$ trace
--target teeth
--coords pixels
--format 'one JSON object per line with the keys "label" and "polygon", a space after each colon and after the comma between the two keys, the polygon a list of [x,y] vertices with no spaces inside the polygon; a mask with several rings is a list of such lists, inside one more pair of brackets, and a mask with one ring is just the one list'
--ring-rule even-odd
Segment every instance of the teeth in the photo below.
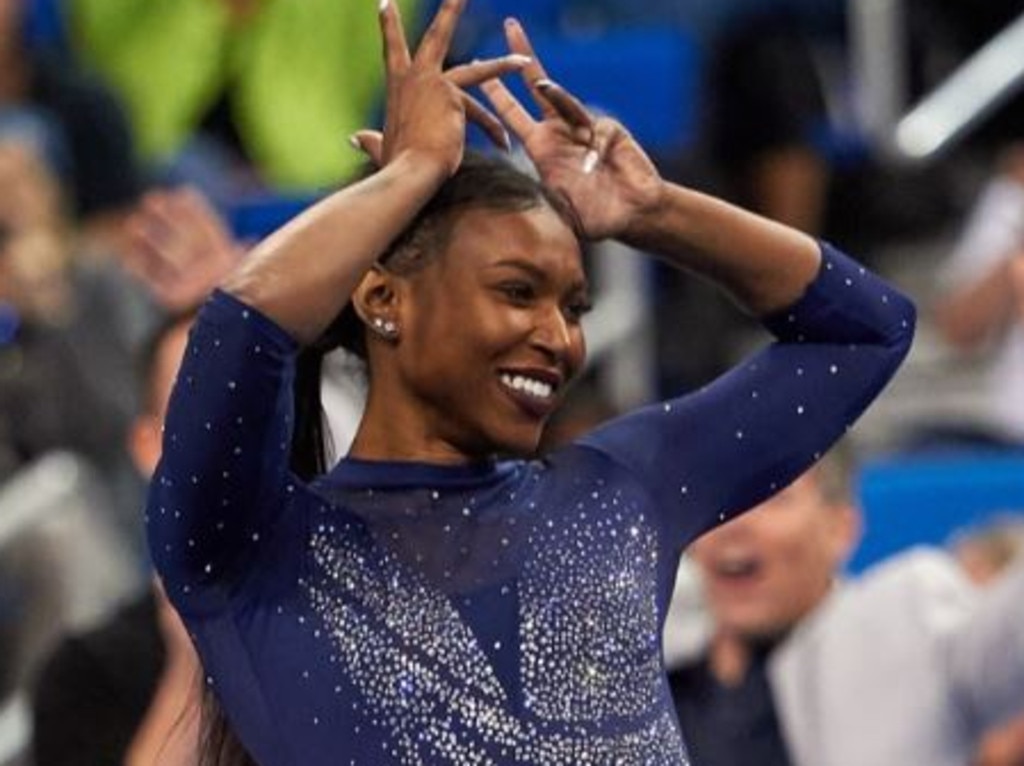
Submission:
{"label": "teeth", "polygon": [[554,390],[552,385],[546,382],[518,375],[513,376],[504,372],[501,376],[501,380],[504,385],[513,390],[525,393],[535,398],[542,399],[550,399]]}

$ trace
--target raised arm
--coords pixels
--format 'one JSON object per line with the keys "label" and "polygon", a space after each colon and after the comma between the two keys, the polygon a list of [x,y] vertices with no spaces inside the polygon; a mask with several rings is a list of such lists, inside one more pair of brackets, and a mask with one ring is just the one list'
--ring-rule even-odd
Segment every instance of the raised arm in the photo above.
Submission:
{"label": "raised arm", "polygon": [[562,191],[573,204],[586,236],[591,239],[618,238],[644,251],[657,254],[669,263],[709,277],[735,296],[751,313],[763,315],[789,305],[799,298],[818,270],[820,261],[818,244],[808,236],[708,196],[665,181],[632,136],[616,120],[592,117],[578,100],[548,77],[518,21],[506,21],[506,33],[511,51],[530,57],[522,72],[541,111],[541,120],[535,120],[499,80],[482,86],[500,116],[520,140],[547,184]]}
{"label": "raised arm", "polygon": [[385,4],[380,13],[387,72],[387,105],[385,130],[376,144],[382,168],[364,180],[323,200],[260,244],[201,311],[194,327],[167,414],[162,460],[151,486],[147,514],[151,550],[172,602],[182,611],[220,604],[274,532],[279,520],[286,517],[290,500],[305,491],[288,471],[291,438],[293,362],[299,345],[315,340],[344,307],[362,277],[462,161],[466,118],[482,123],[500,142],[506,139],[496,119],[464,93],[463,87],[523,66],[522,57],[514,56],[441,70],[451,36],[465,0],[445,0],[414,57],[408,52],[395,2]]}
{"label": "raised arm", "polygon": [[334,194],[300,216],[255,248],[244,266],[224,285],[224,289],[267,315],[302,344],[312,342],[340,312],[365,273],[460,164],[464,147],[466,118],[476,121],[499,143],[507,142],[499,122],[461,89],[522,67],[524,58],[517,55],[456,67],[446,72],[441,68],[465,0],[445,0],[414,56],[409,54],[396,3],[385,3],[380,14],[387,76],[386,116],[383,134],[359,134],[354,139],[375,156],[381,169],[368,178]]}
{"label": "raised arm", "polygon": [[536,121],[499,81],[483,87],[498,112],[522,142],[544,179],[571,200],[585,234],[592,239],[613,237],[660,256],[671,264],[710,277],[765,323],[779,341],[699,393],[631,414],[584,438],[583,443],[602,451],[632,472],[650,490],[665,515],[670,544],[681,547],[699,533],[768,497],[808,468],[857,418],[891,377],[909,348],[914,322],[914,308],[902,295],[848,258],[801,233],[695,191],[666,182],[628,132],[615,120],[591,117],[581,103],[546,76],[521,27],[512,20],[505,25],[510,49],[532,58],[522,71],[542,113]]}

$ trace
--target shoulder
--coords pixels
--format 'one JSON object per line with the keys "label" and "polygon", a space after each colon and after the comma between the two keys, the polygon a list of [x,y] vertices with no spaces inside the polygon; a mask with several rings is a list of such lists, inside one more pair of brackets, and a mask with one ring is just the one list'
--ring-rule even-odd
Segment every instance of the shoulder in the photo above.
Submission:
{"label": "shoulder", "polygon": [[863,600],[884,599],[897,599],[923,607],[942,602],[956,603],[971,600],[975,591],[951,555],[937,548],[917,547],[890,558],[871,569],[852,585],[849,591],[849,597]]}
{"label": "shoulder", "polygon": [[815,643],[850,645],[859,641],[875,646],[887,636],[911,642],[940,634],[961,624],[967,618],[974,603],[975,592],[951,556],[938,549],[921,547],[896,555],[874,567],[857,579],[836,585],[836,590],[793,635],[788,643],[795,645]]}

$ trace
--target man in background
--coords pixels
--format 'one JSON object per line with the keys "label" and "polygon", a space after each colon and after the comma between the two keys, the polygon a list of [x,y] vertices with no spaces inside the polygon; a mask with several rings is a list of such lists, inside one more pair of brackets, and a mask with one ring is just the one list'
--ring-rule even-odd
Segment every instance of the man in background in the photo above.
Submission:
{"label": "man in background", "polygon": [[927,763],[931,766],[996,765],[997,761],[972,761],[983,735],[1024,707],[1024,562],[1018,562],[993,587],[980,592],[969,580],[955,558],[941,551],[918,549],[889,559],[854,581],[841,582],[840,571],[859,539],[859,515],[851,503],[843,469],[834,453],[784,491],[743,516],[704,536],[691,548],[702,577],[714,628],[705,652],[696,661],[669,674],[680,719],[694,762],[707,766],[902,766]]}

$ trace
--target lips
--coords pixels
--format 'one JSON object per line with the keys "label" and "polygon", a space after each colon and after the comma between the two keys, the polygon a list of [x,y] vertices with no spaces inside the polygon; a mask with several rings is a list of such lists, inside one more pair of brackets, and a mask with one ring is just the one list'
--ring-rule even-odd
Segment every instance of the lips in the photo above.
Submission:
{"label": "lips", "polygon": [[755,582],[763,570],[763,564],[756,556],[736,555],[734,556],[722,556],[710,563],[709,572],[717,581],[732,584],[739,584]]}
{"label": "lips", "polygon": [[550,414],[556,406],[559,392],[562,386],[562,377],[559,373],[549,370],[533,368],[503,369],[499,375],[500,384],[507,394],[528,414],[537,418],[543,418]]}

